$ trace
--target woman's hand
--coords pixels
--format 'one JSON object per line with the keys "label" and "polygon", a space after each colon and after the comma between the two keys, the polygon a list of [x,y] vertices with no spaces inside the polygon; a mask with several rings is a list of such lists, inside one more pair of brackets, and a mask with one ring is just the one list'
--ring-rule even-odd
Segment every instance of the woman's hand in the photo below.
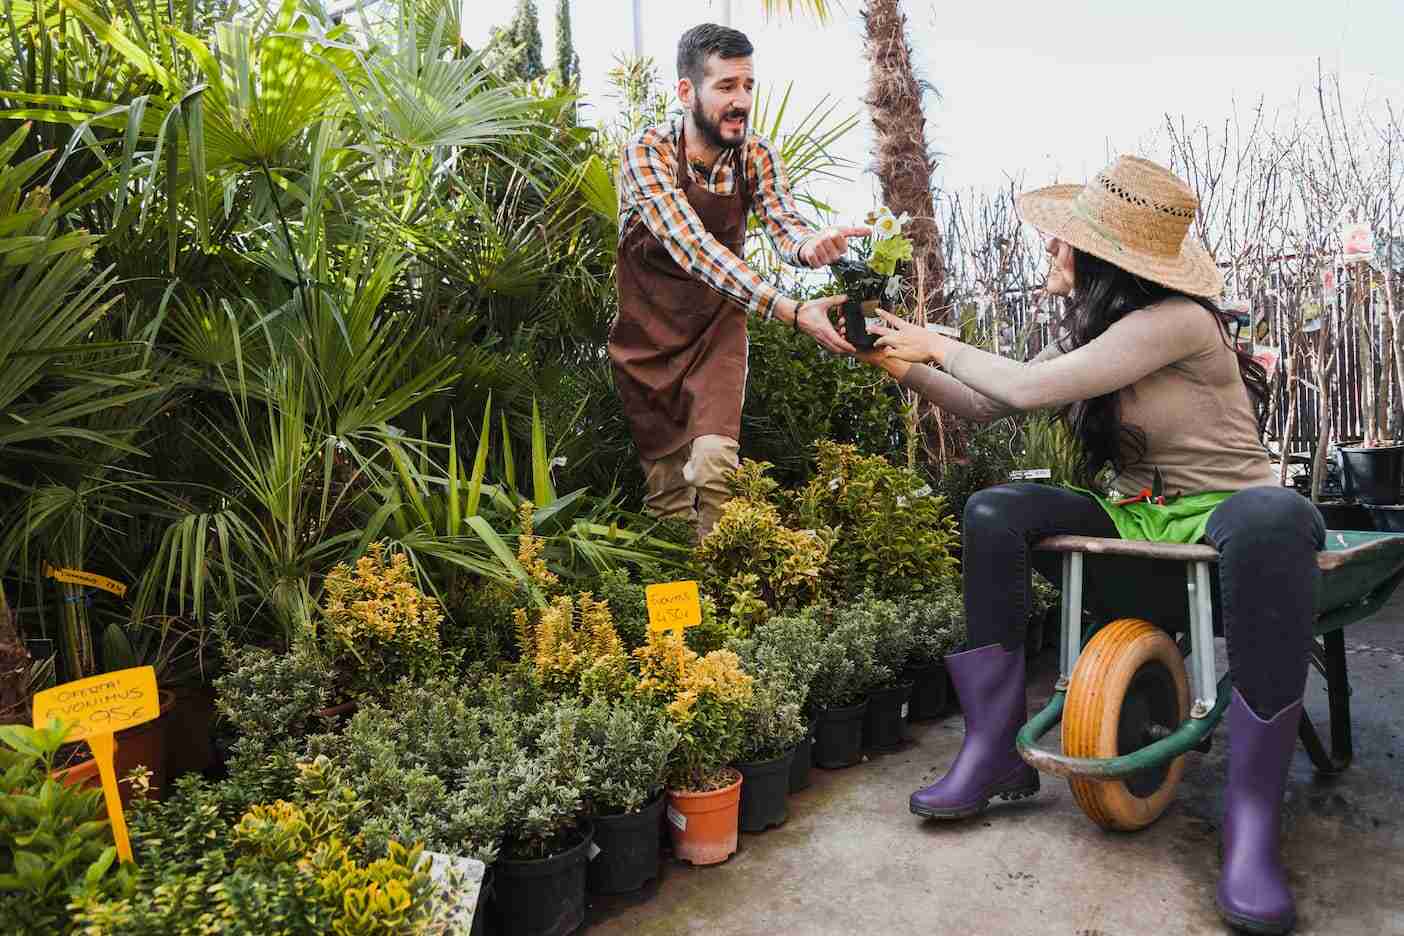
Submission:
{"label": "woman's hand", "polygon": [[886,349],[879,348],[868,351],[856,351],[854,356],[860,361],[866,364],[883,370],[895,379],[900,381],[911,367],[910,363],[895,356]]}
{"label": "woman's hand", "polygon": [[906,321],[879,308],[879,313],[886,325],[869,325],[869,332],[880,336],[876,346],[898,359],[912,363],[933,363],[939,365],[943,363],[945,354],[953,339]]}

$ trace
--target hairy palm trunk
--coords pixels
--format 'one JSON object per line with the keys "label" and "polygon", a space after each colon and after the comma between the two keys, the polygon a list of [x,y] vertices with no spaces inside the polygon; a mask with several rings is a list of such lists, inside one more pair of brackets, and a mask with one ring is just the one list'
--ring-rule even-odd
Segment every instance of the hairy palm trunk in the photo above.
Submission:
{"label": "hairy palm trunk", "polygon": [[875,132],[876,169],[881,185],[883,201],[895,214],[908,213],[912,218],[905,231],[913,243],[912,282],[922,300],[918,311],[929,321],[937,319],[943,302],[945,273],[940,233],[936,224],[930,180],[933,164],[926,141],[922,83],[915,75],[906,34],[906,19],[897,0],[869,0],[863,14],[866,27],[865,50],[870,63],[869,89],[866,101]]}
{"label": "hairy palm trunk", "polygon": [[29,656],[15,625],[3,591],[0,586],[0,725],[26,722],[23,709],[25,687],[29,661]]}
{"label": "hairy palm trunk", "polygon": [[[899,216],[905,212],[912,218],[904,231],[914,244],[909,282],[913,289],[912,311],[917,322],[955,321],[955,314],[945,308],[945,266],[940,232],[937,226],[931,184],[933,161],[926,142],[923,96],[925,86],[915,74],[906,34],[906,18],[898,0],[868,0],[863,15],[866,29],[865,52],[870,63],[869,87],[866,100],[875,135],[876,170],[881,186],[883,203]],[[911,408],[910,439],[921,438],[928,460],[939,466],[963,457],[969,432],[959,421],[929,405]],[[909,463],[914,461],[914,452],[909,448]]]}

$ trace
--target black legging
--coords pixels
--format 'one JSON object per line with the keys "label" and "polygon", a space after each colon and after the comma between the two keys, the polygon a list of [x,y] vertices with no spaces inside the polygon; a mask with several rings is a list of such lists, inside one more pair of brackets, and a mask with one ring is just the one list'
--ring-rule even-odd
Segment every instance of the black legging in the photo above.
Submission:
{"label": "black legging", "polygon": [[[1324,524],[1314,505],[1289,488],[1261,487],[1239,491],[1216,508],[1206,528],[1206,538],[1217,550],[1221,617],[1227,644],[1232,682],[1259,717],[1269,718],[1302,695],[1306,674],[1313,608],[1319,574],[1314,555],[1324,544]],[[964,513],[963,568],[970,648],[999,643],[1011,651],[1021,644],[1029,607],[1030,543],[1042,537],[1061,533],[1116,538],[1116,528],[1102,507],[1086,496],[1061,488],[1035,484],[1011,484],[979,491],[968,500]],[[1056,554],[1033,553],[1032,566],[1057,584],[1061,577],[1061,561]]]}

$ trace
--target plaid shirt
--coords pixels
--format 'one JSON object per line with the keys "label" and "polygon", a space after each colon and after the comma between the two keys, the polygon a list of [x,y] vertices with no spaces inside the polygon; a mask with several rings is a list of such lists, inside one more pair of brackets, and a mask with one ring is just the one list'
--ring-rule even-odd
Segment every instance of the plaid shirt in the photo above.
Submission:
{"label": "plaid shirt", "polygon": [[[623,149],[621,164],[620,207],[620,243],[638,223],[643,223],[684,270],[747,309],[769,319],[782,295],[707,231],[683,193],[678,173],[676,143],[682,120],[680,115],[667,124],[650,127]],[[760,216],[777,251],[786,264],[800,265],[799,252],[816,233],[799,214],[779,154],[769,142],[751,133],[745,142],[744,159],[753,192],[751,210]],[[691,176],[697,184],[718,195],[732,195],[736,185],[731,159],[718,158],[706,180]]]}

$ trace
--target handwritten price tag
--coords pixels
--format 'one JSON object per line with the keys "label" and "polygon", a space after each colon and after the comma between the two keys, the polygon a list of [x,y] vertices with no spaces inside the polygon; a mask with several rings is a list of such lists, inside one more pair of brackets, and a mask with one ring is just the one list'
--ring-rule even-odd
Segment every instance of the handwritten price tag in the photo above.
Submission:
{"label": "handwritten price tag", "polygon": [[646,602],[648,610],[650,631],[672,631],[679,634],[686,628],[700,624],[702,619],[699,590],[697,581],[683,581],[646,586]]}
{"label": "handwritten price tag", "polygon": [[60,582],[85,586],[100,589],[125,598],[127,586],[110,578],[85,571],[63,568],[58,568],[45,564],[43,571],[46,576]]}
{"label": "handwritten price tag", "polygon": [[113,759],[115,732],[151,721],[161,714],[154,667],[146,666],[108,673],[68,683],[37,693],[33,700],[33,719],[35,728],[47,726],[54,718],[71,725],[67,740],[86,740],[97,762],[119,857],[125,863],[133,860],[127,829],[118,790]]}

